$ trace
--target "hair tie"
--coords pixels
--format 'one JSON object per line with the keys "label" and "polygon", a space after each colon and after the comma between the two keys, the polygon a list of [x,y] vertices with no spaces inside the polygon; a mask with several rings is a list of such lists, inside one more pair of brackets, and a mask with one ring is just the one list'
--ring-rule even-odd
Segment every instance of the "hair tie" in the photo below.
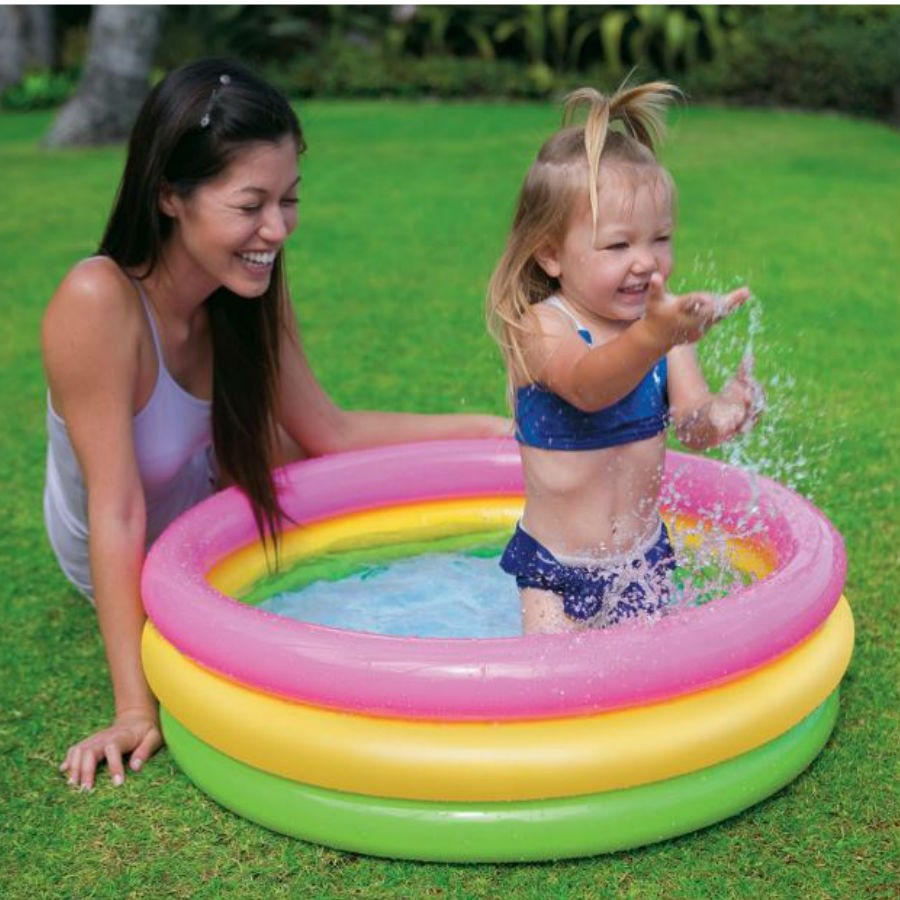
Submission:
{"label": "hair tie", "polygon": [[227,74],[222,74],[219,78],[219,87],[214,88],[212,92],[204,113],[200,120],[200,127],[205,128],[209,126],[211,119],[211,114],[213,106],[220,92],[221,88],[231,83],[231,77]]}

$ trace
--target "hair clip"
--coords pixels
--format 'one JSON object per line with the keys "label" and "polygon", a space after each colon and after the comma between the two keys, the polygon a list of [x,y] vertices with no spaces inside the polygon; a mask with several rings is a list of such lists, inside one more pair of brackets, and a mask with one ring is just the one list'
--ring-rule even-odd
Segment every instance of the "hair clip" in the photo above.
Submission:
{"label": "hair clip", "polygon": [[[200,127],[205,128],[209,126],[211,119],[211,112],[214,104],[220,92],[220,87],[215,87],[212,92],[205,111],[200,120]],[[219,78],[219,85],[226,86],[231,83],[231,77],[227,74],[222,74]]]}

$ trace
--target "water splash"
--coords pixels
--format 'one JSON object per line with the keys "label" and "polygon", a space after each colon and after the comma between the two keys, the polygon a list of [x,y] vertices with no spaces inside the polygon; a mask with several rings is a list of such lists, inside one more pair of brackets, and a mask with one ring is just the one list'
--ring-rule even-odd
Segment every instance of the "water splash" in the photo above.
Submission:
{"label": "water splash", "polygon": [[[839,438],[835,436],[834,423],[826,421],[811,397],[804,392],[791,372],[784,370],[784,358],[779,360],[780,371],[771,372],[770,347],[765,338],[765,300],[753,292],[744,306],[718,325],[706,335],[700,345],[700,355],[704,371],[713,390],[718,390],[733,376],[742,360],[754,359],[754,375],[765,395],[765,407],[755,428],[746,431],[709,454],[741,469],[751,476],[762,475],[777,481],[813,500],[820,486],[821,468],[817,462],[832,453]],[[692,269],[673,289],[679,292],[700,288],[722,295],[745,284],[752,284],[752,277],[721,275],[711,252],[695,257]],[[797,419],[803,422],[803,435],[798,434]]]}
{"label": "water splash", "polygon": [[[745,509],[729,512],[727,532],[723,526],[725,509],[715,504],[701,512],[704,523],[696,530],[704,532],[698,549],[693,546],[702,535],[689,531],[673,536],[677,555],[682,565],[675,577],[685,602],[701,602],[726,595],[749,577],[731,565],[727,543],[729,536],[752,540],[762,536],[766,515],[775,511],[761,508],[758,476],[769,477],[813,500],[823,468],[817,462],[835,449],[834,423],[826,423],[809,396],[805,396],[792,372],[781,370],[770,374],[769,345],[765,338],[764,300],[753,292],[744,306],[712,329],[700,344],[700,359],[711,389],[719,391],[736,372],[742,362],[752,361],[754,378],[760,383],[765,400],[758,423],[707,454],[740,469],[746,476],[750,490]],[[699,288],[723,295],[753,280],[738,275],[722,277],[711,253],[696,257],[685,281],[672,288],[679,292]],[[663,490],[662,505],[678,508],[678,471]],[[794,423],[800,418],[807,427],[801,437]]]}

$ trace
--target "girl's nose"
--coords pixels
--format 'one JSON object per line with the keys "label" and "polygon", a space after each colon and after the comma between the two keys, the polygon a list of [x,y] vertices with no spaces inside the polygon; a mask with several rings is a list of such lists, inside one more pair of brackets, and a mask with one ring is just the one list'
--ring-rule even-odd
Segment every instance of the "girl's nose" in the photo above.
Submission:
{"label": "girl's nose", "polygon": [[647,247],[636,247],[632,261],[632,269],[636,272],[643,274],[651,273],[658,268],[656,257],[651,248]]}

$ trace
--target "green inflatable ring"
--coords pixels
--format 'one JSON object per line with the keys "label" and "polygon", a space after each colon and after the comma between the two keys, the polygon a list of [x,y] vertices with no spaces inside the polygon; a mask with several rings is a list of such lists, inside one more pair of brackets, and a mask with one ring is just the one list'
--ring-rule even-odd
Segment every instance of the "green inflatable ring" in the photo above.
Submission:
{"label": "green inflatable ring", "polygon": [[538,801],[475,803],[392,800],[328,790],[281,778],[238,762],[201,742],[164,709],[160,710],[165,736],[176,762],[198,788],[229,809],[274,831],[347,851],[399,859],[457,862],[506,862],[572,858],[628,849],[678,836],[728,818],[771,795],[799,775],[821,751],[833,729],[838,713],[839,689],[798,724],[767,744],[713,766],[655,783],[589,795]]}

